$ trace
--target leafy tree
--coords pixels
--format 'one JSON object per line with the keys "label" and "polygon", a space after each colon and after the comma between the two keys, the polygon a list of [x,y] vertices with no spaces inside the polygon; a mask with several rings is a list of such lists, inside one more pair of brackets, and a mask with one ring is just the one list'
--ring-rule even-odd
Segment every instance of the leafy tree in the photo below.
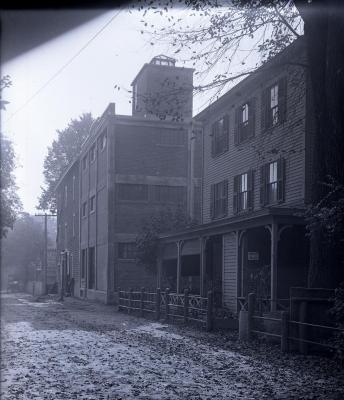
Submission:
{"label": "leafy tree", "polygon": [[[309,84],[308,111],[315,115],[314,154],[311,203],[316,206],[330,191],[329,187],[321,184],[329,176],[340,184],[344,183],[343,157],[344,151],[344,51],[344,6],[342,0],[328,0],[324,2],[317,0],[249,0],[215,1],[184,0],[183,2],[189,11],[186,29],[183,20],[172,14],[174,5],[172,0],[149,1],[140,1],[138,8],[144,10],[144,17],[149,11],[167,18],[167,26],[159,31],[154,29],[154,23],[150,25],[153,45],[155,40],[171,42],[176,54],[189,55],[184,61],[193,63],[204,81],[216,68],[222,71],[215,74],[212,79],[195,88],[196,92],[208,89],[216,89],[215,96],[239,78],[255,72],[258,67],[304,33],[307,61],[304,66]],[[324,285],[320,272],[334,267],[330,248],[322,230],[311,230],[310,244],[311,248],[309,286]],[[261,58],[261,63],[250,64],[250,56],[254,53]],[[195,18],[194,24],[189,18],[192,13]],[[149,22],[146,17],[143,22],[147,28]],[[243,66],[239,71],[234,64]]]}
{"label": "leafy tree", "polygon": [[41,259],[43,255],[44,243],[44,232],[42,224],[38,222],[35,218],[26,213],[21,213],[13,226],[13,230],[9,232],[7,236],[2,243],[2,259],[3,273],[7,273],[15,276],[15,278],[23,282],[26,282],[28,277],[30,263],[34,263]]}
{"label": "leafy tree", "polygon": [[195,225],[195,222],[190,219],[184,212],[183,208],[179,207],[175,209],[168,208],[151,215],[150,219],[142,224],[142,228],[138,235],[136,240],[137,256],[137,260],[149,270],[155,272],[157,258],[158,252],[159,234],[178,231]]}
{"label": "leafy tree", "polygon": [[[1,234],[0,238],[5,237],[9,228],[12,229],[17,215],[21,208],[21,203],[17,193],[17,189],[14,172],[16,165],[15,154],[11,140],[1,133],[0,181],[1,195]],[[2,99],[2,95],[3,89],[8,88],[12,84],[9,76],[4,76],[0,82],[0,93],[1,97],[0,102],[0,109],[5,110],[5,105],[9,103]]]}
{"label": "leafy tree", "polygon": [[57,131],[58,137],[48,149],[48,153],[44,162],[44,170],[45,186],[41,188],[42,192],[39,199],[39,209],[45,210],[49,209],[52,213],[56,211],[55,187],[61,175],[80,152],[82,145],[90,133],[90,129],[94,121],[90,113],[85,113],[78,118],[80,119],[72,119],[65,129]]}

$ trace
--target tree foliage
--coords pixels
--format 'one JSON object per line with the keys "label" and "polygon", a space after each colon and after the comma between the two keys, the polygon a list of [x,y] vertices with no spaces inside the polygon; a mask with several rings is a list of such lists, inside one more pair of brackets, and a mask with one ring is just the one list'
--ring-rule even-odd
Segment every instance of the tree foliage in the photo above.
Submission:
{"label": "tree foliage", "polygon": [[146,267],[148,270],[155,271],[158,252],[159,234],[179,231],[194,226],[195,222],[186,215],[184,210],[180,206],[176,209],[167,208],[151,215],[150,219],[142,224],[142,228],[138,235],[136,240],[137,258],[138,262]]}
{"label": "tree foliage", "polygon": [[[261,65],[284,49],[296,39],[302,35],[303,29],[303,23],[298,11],[291,1],[284,0],[276,1],[245,1],[241,0],[225,1],[182,1],[187,10],[175,10],[174,3],[168,0],[139,2],[138,8],[143,10],[143,28],[141,32],[149,35],[151,44],[160,43],[169,44],[182,63],[195,67],[198,84],[194,86],[195,93],[216,88],[212,97],[216,96],[223,90],[228,88],[231,83],[252,73]],[[149,23],[149,15],[157,14],[166,20],[163,27],[154,23]]]}
{"label": "tree foliage", "polygon": [[[17,215],[21,208],[21,203],[17,193],[17,189],[14,172],[16,165],[16,159],[12,141],[1,133],[0,170],[1,205],[1,238],[6,236],[8,229],[12,229]],[[9,103],[2,98],[3,89],[10,87],[12,83],[9,76],[4,76],[0,82],[0,93],[1,97],[0,102],[0,109],[5,109],[5,105]]]}
{"label": "tree foliage", "polygon": [[48,210],[48,209],[52,212],[56,211],[55,187],[60,177],[67,167],[75,158],[79,153],[83,143],[89,135],[91,126],[95,122],[90,113],[85,113],[78,118],[80,119],[72,119],[65,129],[57,131],[58,137],[48,149],[48,153],[45,159],[43,172],[45,180],[45,186],[41,188],[42,190],[39,200],[39,209]]}

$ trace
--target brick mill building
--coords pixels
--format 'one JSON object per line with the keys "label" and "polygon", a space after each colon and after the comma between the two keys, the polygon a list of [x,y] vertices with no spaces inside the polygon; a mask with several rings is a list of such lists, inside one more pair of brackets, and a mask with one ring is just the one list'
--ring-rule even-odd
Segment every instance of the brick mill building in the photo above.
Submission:
{"label": "brick mill building", "polygon": [[153,213],[163,209],[181,207],[184,211],[196,217],[200,212],[199,202],[193,200],[192,193],[200,191],[199,159],[191,157],[192,149],[196,146],[195,140],[191,140],[193,70],[175,66],[175,60],[164,56],[157,56],[149,64],[145,64],[132,83],[133,89],[132,116],[116,115],[114,104],[110,104],[91,129],[90,136],[83,145],[81,152],[63,175],[57,185],[57,218],[58,228],[57,245],[60,267],[67,281],[73,280],[73,295],[107,302],[112,301],[118,287],[156,287],[156,278],[135,261],[135,240],[144,220],[149,218]]}

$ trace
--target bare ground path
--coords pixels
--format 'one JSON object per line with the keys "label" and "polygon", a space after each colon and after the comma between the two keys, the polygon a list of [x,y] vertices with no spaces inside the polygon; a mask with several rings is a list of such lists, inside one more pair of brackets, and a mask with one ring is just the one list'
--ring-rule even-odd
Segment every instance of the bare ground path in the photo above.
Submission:
{"label": "bare ground path", "polygon": [[333,361],[314,356],[304,358],[298,355],[281,355],[277,348],[260,344],[245,346],[237,341],[235,335],[208,334],[187,328],[166,325],[120,314],[112,307],[68,299],[63,304],[52,300],[36,303],[28,294],[11,294],[1,296],[2,342],[1,383],[1,400],[40,399],[155,399],[159,400],[180,399],[344,399],[344,373]]}

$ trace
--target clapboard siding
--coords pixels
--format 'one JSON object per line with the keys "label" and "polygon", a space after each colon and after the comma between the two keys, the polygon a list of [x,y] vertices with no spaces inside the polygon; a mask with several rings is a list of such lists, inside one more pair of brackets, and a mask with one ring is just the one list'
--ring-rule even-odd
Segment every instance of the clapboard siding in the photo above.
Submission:
{"label": "clapboard siding", "polygon": [[237,312],[237,273],[238,267],[237,246],[237,242],[236,233],[232,232],[234,233],[227,234],[223,236],[223,298],[224,306],[229,308],[233,312]]}
{"label": "clapboard siding", "polygon": [[[289,66],[284,65],[284,69],[277,70],[268,77],[257,79],[249,84],[242,87],[236,92],[234,87],[225,104],[220,107],[213,107],[211,115],[204,123],[204,151],[203,202],[202,214],[204,223],[210,222],[210,188],[212,184],[228,179],[228,216],[233,215],[233,184],[234,176],[245,172],[250,169],[255,170],[254,181],[254,209],[260,209],[259,189],[260,179],[260,166],[268,162],[274,161],[281,157],[286,161],[285,200],[279,207],[302,207],[305,203],[305,84],[304,72],[301,67]],[[261,98],[263,89],[277,82],[280,77],[287,77],[287,116],[285,122],[270,129],[266,132],[262,132],[261,125]],[[234,145],[235,112],[237,107],[254,96],[256,100],[255,127],[255,137],[238,145]],[[224,114],[229,114],[229,150],[216,158],[211,156],[211,125]]]}

